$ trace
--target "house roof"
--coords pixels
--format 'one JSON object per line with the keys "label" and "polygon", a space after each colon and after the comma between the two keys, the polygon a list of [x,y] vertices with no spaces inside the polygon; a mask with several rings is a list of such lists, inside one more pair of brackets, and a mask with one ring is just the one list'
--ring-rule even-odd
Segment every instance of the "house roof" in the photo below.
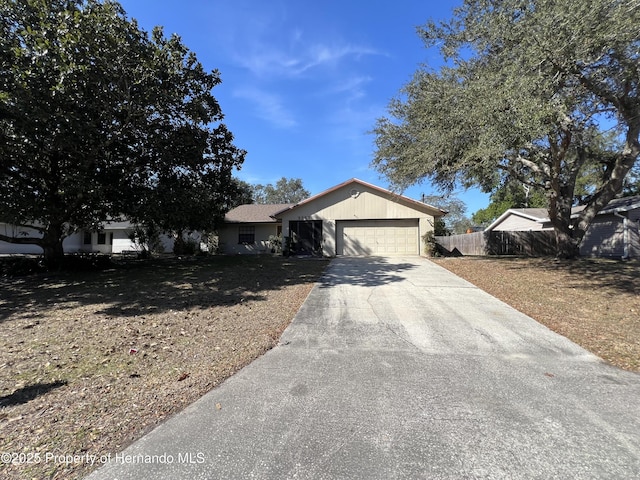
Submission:
{"label": "house roof", "polygon": [[547,209],[543,208],[513,208],[507,210],[489,225],[484,231],[490,231],[494,229],[499,225],[507,218],[512,215],[515,215],[532,221],[533,222],[541,222],[549,221]]}
{"label": "house roof", "polygon": [[225,216],[225,223],[273,223],[278,221],[272,216],[276,213],[293,205],[294,204],[244,204],[246,205],[241,205],[229,211]]}
{"label": "house roof", "polygon": [[[506,218],[511,215],[516,215],[533,221],[542,223],[550,221],[547,209],[541,208],[523,208],[519,209],[508,209],[484,230],[492,230],[502,222]],[[625,197],[613,200],[604,208],[597,214],[599,215],[619,212],[623,212],[640,208],[640,194],[639,196]],[[581,205],[572,208],[572,214],[576,215],[586,207]]]}
{"label": "house roof", "polygon": [[640,207],[640,194],[635,196],[625,197],[612,200],[606,207],[602,209],[599,213],[607,213],[622,212],[636,209]]}
{"label": "house roof", "polygon": [[444,216],[447,212],[430,205],[417,201],[405,196],[394,193],[390,191],[374,185],[355,178],[353,178],[293,205],[286,206],[273,215],[277,217],[284,213],[295,209],[303,205],[310,203],[335,191],[346,186],[353,185],[360,185],[377,191],[385,195],[393,197],[399,201],[407,204],[416,209],[437,217]]}

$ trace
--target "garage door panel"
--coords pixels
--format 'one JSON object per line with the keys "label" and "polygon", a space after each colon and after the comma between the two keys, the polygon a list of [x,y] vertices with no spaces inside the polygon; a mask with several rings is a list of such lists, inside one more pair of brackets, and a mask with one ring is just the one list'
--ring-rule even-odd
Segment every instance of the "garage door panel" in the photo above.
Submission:
{"label": "garage door panel", "polygon": [[338,254],[350,256],[357,255],[418,255],[418,220],[361,220],[359,221],[339,221],[337,227]]}

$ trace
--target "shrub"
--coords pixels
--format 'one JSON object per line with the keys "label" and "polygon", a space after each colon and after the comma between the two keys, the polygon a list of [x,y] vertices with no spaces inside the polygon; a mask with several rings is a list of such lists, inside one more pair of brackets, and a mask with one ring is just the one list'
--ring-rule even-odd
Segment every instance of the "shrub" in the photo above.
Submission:
{"label": "shrub", "polygon": [[282,251],[282,235],[270,235],[268,241],[271,251],[271,253],[281,253]]}
{"label": "shrub", "polygon": [[16,277],[29,275],[44,271],[45,271],[41,258],[25,257],[9,257],[1,260],[0,263],[0,273],[3,276]]}
{"label": "shrub", "polygon": [[421,237],[425,246],[424,250],[425,254],[429,257],[436,257],[440,255],[440,254],[436,240],[434,231],[429,231]]}

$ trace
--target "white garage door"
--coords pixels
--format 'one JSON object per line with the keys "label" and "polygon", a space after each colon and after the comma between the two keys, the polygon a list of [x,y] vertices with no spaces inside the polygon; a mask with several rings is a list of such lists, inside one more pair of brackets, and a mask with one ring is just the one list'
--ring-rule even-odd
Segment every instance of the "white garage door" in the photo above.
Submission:
{"label": "white garage door", "polygon": [[337,221],[337,254],[349,256],[360,255],[419,255],[418,220],[362,220],[360,221]]}

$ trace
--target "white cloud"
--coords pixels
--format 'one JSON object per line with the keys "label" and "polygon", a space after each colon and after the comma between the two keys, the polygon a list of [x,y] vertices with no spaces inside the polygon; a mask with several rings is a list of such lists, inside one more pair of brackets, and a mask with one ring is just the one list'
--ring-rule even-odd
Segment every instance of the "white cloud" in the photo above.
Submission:
{"label": "white cloud", "polygon": [[373,80],[371,76],[356,76],[337,80],[326,92],[330,94],[347,94],[348,98],[347,99],[348,102],[354,101],[363,98],[365,95],[365,85],[369,83]]}
{"label": "white cloud", "polygon": [[[258,77],[273,76],[297,77],[312,69],[324,67],[335,67],[343,60],[349,57],[359,58],[366,55],[375,55],[380,54],[372,49],[356,45],[337,45],[315,44],[302,48],[294,48],[287,52],[274,44],[269,46],[261,43],[248,48],[246,52],[235,54],[235,61]],[[301,33],[297,33],[294,47],[299,46]]]}
{"label": "white cloud", "polygon": [[291,128],[296,126],[297,122],[292,112],[286,108],[282,99],[280,96],[264,91],[254,87],[248,87],[235,90],[234,97],[245,99],[252,103],[255,115],[269,122],[273,125],[279,128]]}

